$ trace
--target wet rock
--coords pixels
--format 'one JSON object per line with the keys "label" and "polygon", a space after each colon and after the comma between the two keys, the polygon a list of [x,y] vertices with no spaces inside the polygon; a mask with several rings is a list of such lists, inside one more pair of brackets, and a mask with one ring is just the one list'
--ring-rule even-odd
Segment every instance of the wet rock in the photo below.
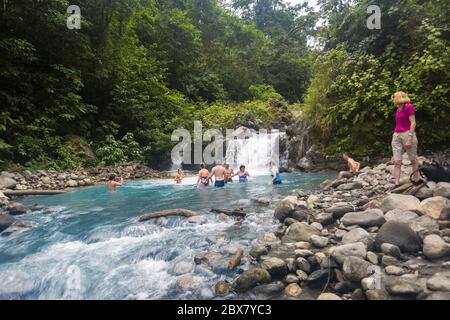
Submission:
{"label": "wet rock", "polygon": [[277,281],[273,283],[259,285],[252,289],[252,292],[257,295],[261,295],[265,297],[270,297],[276,295],[280,293],[285,289],[285,285],[280,281]]}
{"label": "wet rock", "polygon": [[277,244],[281,243],[281,241],[274,233],[268,232],[269,233],[264,233],[261,238],[261,241],[266,245],[270,245]]}
{"label": "wet rock", "polygon": [[395,245],[388,243],[383,243],[380,247],[381,252],[387,255],[389,255],[393,257],[400,258],[401,256],[401,251],[399,247]]}
{"label": "wet rock", "polygon": [[27,210],[25,206],[19,203],[13,202],[8,205],[6,209],[9,214],[12,215],[22,215],[27,213]]}
{"label": "wet rock", "polygon": [[160,217],[154,220],[156,221],[154,223],[157,225],[162,226],[167,225],[168,221],[168,219],[164,217]]}
{"label": "wet rock", "polygon": [[437,220],[439,219],[443,211],[448,207],[450,207],[450,200],[444,197],[438,196],[439,197],[434,197],[423,200],[420,204],[418,208],[418,209],[421,213],[430,217]]}
{"label": "wet rock", "polygon": [[1,232],[11,226],[16,220],[11,215],[7,214],[0,214],[0,232]]}
{"label": "wet rock", "polygon": [[290,283],[285,289],[285,295],[289,297],[294,297],[296,298],[302,295],[302,290],[300,286],[296,283]]}
{"label": "wet rock", "polygon": [[341,298],[335,294],[331,293],[322,293],[322,295],[321,293],[317,299],[318,300],[342,300],[342,298]]}
{"label": "wet rock", "polygon": [[233,283],[233,288],[239,292],[243,292],[249,290],[258,285],[270,282],[271,277],[267,270],[260,268],[253,268],[243,272]]}
{"label": "wet rock", "polygon": [[268,248],[266,245],[260,244],[255,244],[251,249],[249,253],[253,258],[258,260],[261,256],[269,254],[268,253]]}
{"label": "wet rock", "polygon": [[296,274],[299,282],[304,281],[308,279],[308,274],[302,270],[298,269],[297,271],[296,269]]}
{"label": "wet rock", "polygon": [[269,272],[270,275],[275,278],[280,277],[282,277],[288,273],[287,265],[286,264],[284,260],[275,257],[271,257],[267,259],[266,259],[261,263],[261,267]]}
{"label": "wet rock", "polygon": [[433,196],[437,197],[438,196],[444,197],[446,198],[450,198],[450,183],[446,182],[439,182],[436,187],[433,191]]}
{"label": "wet rock", "polygon": [[33,211],[40,211],[45,209],[45,206],[37,204],[35,204],[30,208],[32,212]]}
{"label": "wet rock", "polygon": [[296,263],[297,269],[301,270],[308,274],[309,273],[311,272],[311,267],[310,263],[304,258],[300,257],[296,259]]}
{"label": "wet rock", "polygon": [[399,209],[395,209],[386,213],[384,217],[385,217],[386,221],[395,221],[409,224],[416,220],[416,219],[420,217],[415,213],[411,211],[406,211]]}
{"label": "wet rock", "polygon": [[312,288],[316,288],[323,287],[323,286],[327,281],[330,274],[330,276],[334,273],[330,273],[329,270],[325,269],[320,269],[311,273],[306,280],[307,285]]}
{"label": "wet rock", "polygon": [[422,240],[428,235],[430,234],[434,234],[439,232],[439,226],[436,220],[426,215],[420,217],[411,223],[410,224],[411,229],[415,231]]}
{"label": "wet rock", "polygon": [[428,289],[435,291],[445,291],[450,292],[450,271],[446,271],[448,272],[442,272],[434,274],[430,279],[428,279],[426,284]]}
{"label": "wet rock", "polygon": [[187,217],[186,221],[193,224],[202,224],[206,223],[206,218],[202,216],[192,216],[188,218]]}
{"label": "wet rock", "polygon": [[450,245],[445,242],[440,236],[436,235],[432,234],[434,235],[429,235],[425,237],[423,245],[423,253],[427,258],[432,259],[437,259],[450,255]]}
{"label": "wet rock", "polygon": [[223,258],[223,257],[220,253],[211,251],[207,251],[198,254],[194,256],[194,260],[195,264],[200,264],[205,263],[209,265],[211,265],[216,261]]}
{"label": "wet rock", "polygon": [[266,206],[270,204],[270,200],[266,198],[260,198],[256,199],[256,201],[258,204]]}
{"label": "wet rock", "polygon": [[288,270],[288,272],[295,272],[296,270],[296,263],[294,258],[286,258],[285,260]]}
{"label": "wet rock", "polygon": [[298,277],[294,274],[289,274],[284,277],[283,281],[288,284],[294,283],[298,283],[299,281]]}
{"label": "wet rock", "polygon": [[14,227],[15,226],[19,228],[32,228],[33,226],[31,222],[25,221],[18,221],[14,223]]}
{"label": "wet rock", "polygon": [[315,247],[319,248],[323,248],[327,246],[329,241],[329,239],[325,237],[314,235],[312,235],[310,239],[311,242]]}
{"label": "wet rock", "polygon": [[386,291],[379,289],[370,289],[372,290],[367,290],[365,293],[368,300],[391,300],[390,296],[389,295]]}
{"label": "wet rock", "polygon": [[313,227],[305,223],[299,222],[292,224],[287,230],[286,234],[282,237],[282,242],[287,243],[292,242],[305,241],[309,241],[312,235],[320,235],[320,231]]}
{"label": "wet rock", "polygon": [[364,227],[377,226],[383,225],[386,221],[382,211],[378,209],[369,209],[369,210],[358,212],[351,212],[344,215],[341,221],[345,226],[349,226],[356,225]]}
{"label": "wet rock", "polygon": [[380,246],[384,243],[388,243],[393,244],[397,246],[404,252],[418,252],[421,248],[421,244],[420,240],[417,235],[407,224],[393,221],[389,221],[384,224],[380,229],[377,234],[375,240],[377,245]]}
{"label": "wet rock", "polygon": [[216,294],[220,296],[224,296],[228,294],[230,290],[230,285],[228,282],[224,281],[218,281],[215,286],[215,290]]}
{"label": "wet rock", "polygon": [[365,258],[367,254],[366,248],[364,243],[360,242],[356,242],[358,243],[353,243],[341,245],[334,248],[332,255],[333,259],[341,265],[344,263],[345,258],[351,256],[355,256],[361,258]]}
{"label": "wet rock", "polygon": [[281,221],[290,216],[294,211],[296,207],[298,202],[297,197],[293,196],[288,196],[279,202],[276,207],[275,210],[274,214],[277,219]]}
{"label": "wet rock", "polygon": [[360,242],[364,243],[366,247],[366,248],[370,248],[372,245],[374,241],[373,237],[365,230],[361,228],[358,228],[351,230],[345,234],[342,238],[342,243],[345,244]]}
{"label": "wet rock", "polygon": [[201,283],[200,279],[191,275],[187,274],[180,276],[175,282],[176,288],[182,291],[187,291],[199,289],[201,285]]}
{"label": "wet rock", "polygon": [[176,264],[173,269],[173,273],[176,275],[180,275],[188,273],[190,273],[194,270],[195,266],[195,265],[189,262],[185,261],[181,261]]}
{"label": "wet rock", "polygon": [[353,282],[360,282],[364,278],[371,274],[373,270],[372,269],[372,264],[361,258],[356,257],[352,256],[348,256],[350,257],[345,258],[343,265],[343,271],[345,278]]}
{"label": "wet rock", "polygon": [[391,194],[382,200],[380,208],[385,213],[395,209],[400,209],[404,211],[412,211],[416,210],[419,206],[420,202],[416,197],[409,195]]}
{"label": "wet rock", "polygon": [[387,292],[394,295],[416,296],[420,293],[424,291],[424,289],[420,283],[415,277],[407,276],[393,277],[391,276],[386,278],[385,284]]}

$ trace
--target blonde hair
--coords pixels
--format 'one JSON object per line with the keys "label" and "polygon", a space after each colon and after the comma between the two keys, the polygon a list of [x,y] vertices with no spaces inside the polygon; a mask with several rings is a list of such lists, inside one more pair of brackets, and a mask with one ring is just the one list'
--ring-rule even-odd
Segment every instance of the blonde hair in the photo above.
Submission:
{"label": "blonde hair", "polygon": [[406,93],[402,91],[399,91],[395,93],[390,97],[395,105],[400,105],[412,102]]}

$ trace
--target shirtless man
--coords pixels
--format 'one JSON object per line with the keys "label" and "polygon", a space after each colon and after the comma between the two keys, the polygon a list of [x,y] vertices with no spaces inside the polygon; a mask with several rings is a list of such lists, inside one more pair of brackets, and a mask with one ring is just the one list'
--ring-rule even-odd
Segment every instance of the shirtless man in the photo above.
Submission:
{"label": "shirtless man", "polygon": [[233,182],[232,177],[234,177],[234,172],[233,170],[227,162],[224,166],[225,168],[225,181],[226,183],[230,182]]}
{"label": "shirtless man", "polygon": [[224,187],[225,185],[225,168],[221,165],[221,161],[219,160],[216,161],[216,166],[213,168],[209,177],[211,179],[214,175],[215,177],[215,187]]}
{"label": "shirtless man", "polygon": [[198,175],[197,186],[202,186],[207,187],[209,184],[210,178],[210,174],[206,167],[204,163],[203,162],[200,166],[200,169]]}
{"label": "shirtless man", "polygon": [[122,186],[124,182],[124,181],[123,177],[120,178],[120,182],[116,181],[116,176],[117,175],[114,174],[110,175],[108,183],[107,182],[108,190],[111,192],[115,192],[117,187],[118,186]]}
{"label": "shirtless man", "polygon": [[181,184],[181,183],[184,178],[184,174],[182,170],[180,169],[178,169],[176,174],[174,180],[177,184]]}
{"label": "shirtless man", "polygon": [[349,153],[345,152],[343,155],[343,159],[348,162],[349,171],[341,171],[338,176],[337,179],[346,178],[348,178],[347,179],[352,177],[358,173],[360,168],[360,163],[355,161],[354,159],[350,158]]}

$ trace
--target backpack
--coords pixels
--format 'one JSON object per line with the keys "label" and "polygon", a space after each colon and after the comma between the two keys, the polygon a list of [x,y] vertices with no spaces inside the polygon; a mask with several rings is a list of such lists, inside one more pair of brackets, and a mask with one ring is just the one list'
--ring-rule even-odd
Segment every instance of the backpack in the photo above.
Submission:
{"label": "backpack", "polygon": [[[418,170],[421,176],[429,181],[433,181],[437,183],[440,182],[450,182],[450,165],[446,161],[438,162],[433,160],[431,163],[424,162],[422,165],[420,165]],[[413,171],[410,178],[412,182]]]}

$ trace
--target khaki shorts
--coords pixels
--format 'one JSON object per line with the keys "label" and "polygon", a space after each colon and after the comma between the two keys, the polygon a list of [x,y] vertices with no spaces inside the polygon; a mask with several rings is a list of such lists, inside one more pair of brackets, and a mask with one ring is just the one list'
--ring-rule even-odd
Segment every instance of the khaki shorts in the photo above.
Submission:
{"label": "khaki shorts", "polygon": [[409,131],[399,133],[395,132],[392,139],[392,145],[393,155],[394,161],[402,161],[403,157],[403,153],[406,151],[408,155],[410,161],[413,161],[417,159],[417,152],[418,140],[416,134],[414,134],[413,141],[411,148],[405,148],[404,146],[408,139]]}

